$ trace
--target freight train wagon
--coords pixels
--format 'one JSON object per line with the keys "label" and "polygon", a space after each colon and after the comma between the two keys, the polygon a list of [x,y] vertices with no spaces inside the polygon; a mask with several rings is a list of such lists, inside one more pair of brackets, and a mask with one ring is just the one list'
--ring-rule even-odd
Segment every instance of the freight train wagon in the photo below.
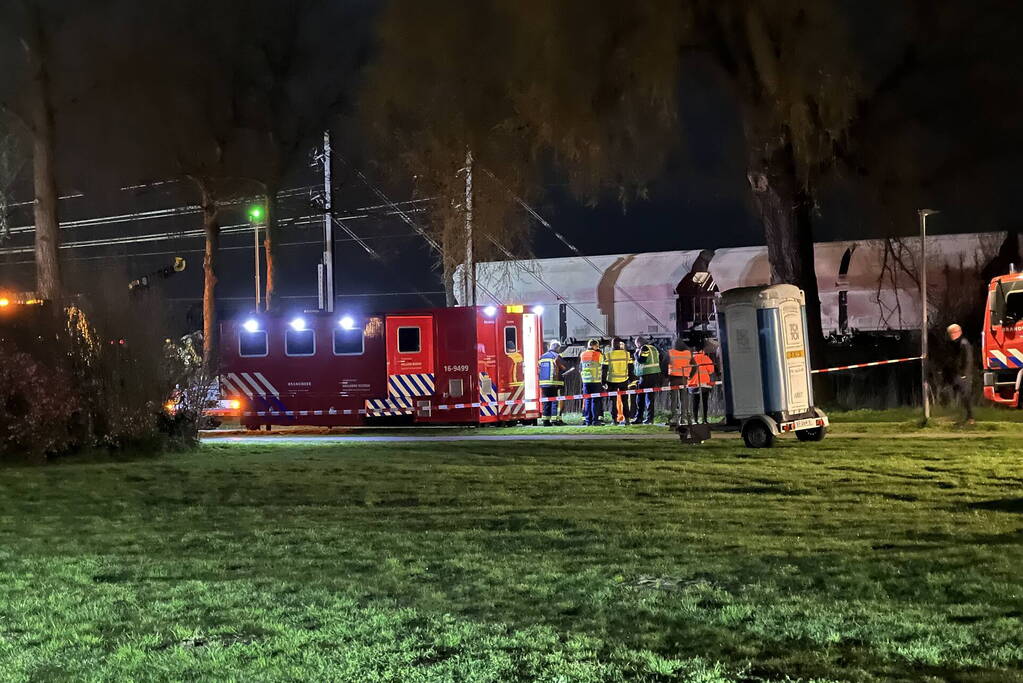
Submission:
{"label": "freight train wagon", "polygon": [[[540,316],[519,306],[445,308],[371,315],[361,319],[317,312],[291,316],[257,315],[225,323],[221,326],[222,366],[220,381],[222,398],[240,401],[239,419],[246,428],[255,429],[265,425],[353,426],[386,422],[425,424],[472,424],[535,422],[539,415],[540,403],[527,401],[539,397],[537,366],[542,344]],[[491,405],[499,401],[524,400],[516,405]]]}

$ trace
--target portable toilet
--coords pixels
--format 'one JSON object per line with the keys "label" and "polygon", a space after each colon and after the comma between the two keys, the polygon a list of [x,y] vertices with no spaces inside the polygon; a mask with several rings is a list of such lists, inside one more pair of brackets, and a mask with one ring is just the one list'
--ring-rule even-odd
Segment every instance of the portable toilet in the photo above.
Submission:
{"label": "portable toilet", "polygon": [[740,427],[746,445],[755,448],[770,447],[775,437],[781,433],[794,432],[801,441],[818,441],[824,438],[828,424],[827,415],[814,407],[806,323],[804,292],[794,285],[775,285],[732,289],[722,293],[718,306],[718,319],[722,358],[727,423]]}

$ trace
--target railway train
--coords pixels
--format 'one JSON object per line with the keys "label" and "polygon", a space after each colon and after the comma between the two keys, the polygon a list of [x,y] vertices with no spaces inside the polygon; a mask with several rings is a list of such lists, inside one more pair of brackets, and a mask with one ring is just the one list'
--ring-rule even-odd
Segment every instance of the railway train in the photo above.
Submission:
{"label": "railway train", "polygon": [[[657,339],[702,330],[712,337],[716,334],[714,299],[718,292],[734,288],[770,284],[770,270],[766,247],[734,248],[540,259],[511,262],[484,262],[477,264],[478,301],[487,301],[487,292],[503,299],[545,306],[544,338],[561,340],[642,335]],[[917,277],[920,243],[916,237],[894,240],[883,239],[816,243],[815,254],[824,335],[920,329],[920,301]],[[964,272],[979,283],[987,280],[980,276],[1008,241],[1017,239],[1014,233],[991,232],[929,236],[927,240],[928,280],[933,302],[940,302],[940,293],[962,281]],[[455,273],[455,292],[462,293],[463,268]]]}

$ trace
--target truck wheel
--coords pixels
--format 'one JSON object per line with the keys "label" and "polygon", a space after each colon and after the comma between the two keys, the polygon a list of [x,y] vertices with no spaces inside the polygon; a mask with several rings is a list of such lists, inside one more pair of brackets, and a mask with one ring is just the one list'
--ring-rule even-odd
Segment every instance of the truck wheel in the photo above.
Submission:
{"label": "truck wheel", "polygon": [[773,446],[774,436],[766,425],[758,419],[751,419],[742,427],[742,437],[747,448],[769,448]]}
{"label": "truck wheel", "polygon": [[804,442],[820,442],[825,438],[827,431],[825,427],[817,427],[811,429],[801,430],[796,432],[797,440]]}

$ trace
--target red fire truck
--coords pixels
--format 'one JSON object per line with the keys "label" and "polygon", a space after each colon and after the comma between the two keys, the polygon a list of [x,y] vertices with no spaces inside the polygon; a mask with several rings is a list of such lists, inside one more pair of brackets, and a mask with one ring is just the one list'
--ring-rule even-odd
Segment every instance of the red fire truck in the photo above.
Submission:
{"label": "red fire truck", "polygon": [[[356,426],[385,420],[429,424],[478,424],[537,421],[541,404],[527,400],[539,398],[537,364],[542,345],[540,312],[525,311],[522,306],[486,306],[407,311],[358,317],[317,312],[289,316],[257,315],[221,325],[222,349],[221,398],[240,401],[239,419],[246,428],[255,429],[265,425]],[[497,401],[523,400],[515,405],[489,405]]]}
{"label": "red fire truck", "polygon": [[984,376],[984,395],[986,399],[999,404],[1022,408],[1020,387],[1023,376],[1023,273],[1013,273],[993,278],[989,286],[982,345]]}

